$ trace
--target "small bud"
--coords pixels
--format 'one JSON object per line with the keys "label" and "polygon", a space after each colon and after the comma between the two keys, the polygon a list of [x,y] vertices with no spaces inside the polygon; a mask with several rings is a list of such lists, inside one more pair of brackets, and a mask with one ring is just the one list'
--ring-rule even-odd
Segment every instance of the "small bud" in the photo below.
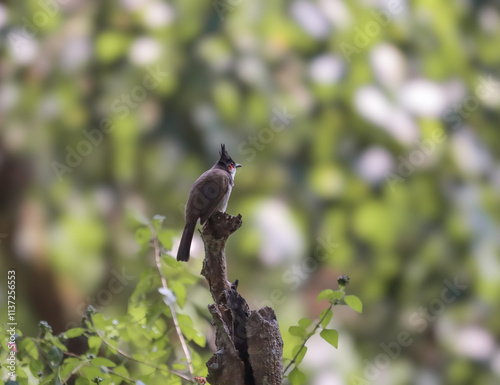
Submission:
{"label": "small bud", "polygon": [[67,341],[67,339],[65,333],[63,333],[65,332],[61,333],[57,336],[62,343],[66,343]]}
{"label": "small bud", "polygon": [[40,321],[38,325],[41,336],[43,336],[47,333],[52,333],[52,329],[50,325],[45,321]]}
{"label": "small bud", "polygon": [[87,318],[88,318],[97,313],[97,311],[92,305],[88,305],[84,313],[84,317]]}
{"label": "small bud", "polygon": [[91,326],[93,326],[93,323],[92,316],[97,313],[97,311],[92,305],[88,305],[84,313],[82,320],[82,324],[87,327],[86,322],[90,323]]}
{"label": "small bud", "polygon": [[346,275],[340,275],[337,280],[338,284],[340,290],[344,290],[345,286],[347,286],[349,283],[350,278]]}

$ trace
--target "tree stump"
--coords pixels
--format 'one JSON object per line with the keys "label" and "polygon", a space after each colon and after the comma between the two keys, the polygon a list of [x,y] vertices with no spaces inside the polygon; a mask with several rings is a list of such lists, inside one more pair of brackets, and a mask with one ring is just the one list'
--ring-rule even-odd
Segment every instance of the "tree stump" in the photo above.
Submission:
{"label": "tree stump", "polygon": [[213,318],[216,331],[216,340],[217,352],[207,361],[208,373],[207,380],[213,385],[281,385],[283,377],[282,356],[283,344],[276,315],[271,307],[265,307],[255,311],[250,310],[246,301],[237,291],[237,281],[233,284],[228,281],[225,251],[225,244],[229,236],[242,226],[241,214],[235,217],[225,213],[218,212],[209,219],[203,229],[202,236],[205,248],[205,257],[201,274],[207,279],[211,293],[215,303],[208,306]]}

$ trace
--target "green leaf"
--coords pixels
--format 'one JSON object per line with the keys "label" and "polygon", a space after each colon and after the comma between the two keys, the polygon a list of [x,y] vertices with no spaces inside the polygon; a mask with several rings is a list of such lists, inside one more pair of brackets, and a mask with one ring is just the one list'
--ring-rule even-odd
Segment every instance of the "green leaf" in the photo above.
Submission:
{"label": "green leaf", "polygon": [[193,328],[188,326],[183,326],[185,327],[181,327],[181,329],[184,335],[190,340],[191,340],[201,347],[205,347],[206,345],[206,340],[203,334],[202,334],[197,330]]}
{"label": "green leaf", "polygon": [[153,285],[155,276],[152,269],[148,269],[148,270],[142,273],[137,283],[134,291],[131,297],[131,301],[134,302],[140,297],[150,291]]}
{"label": "green leaf", "polygon": [[148,312],[148,307],[146,304],[142,303],[129,303],[128,313],[132,318],[135,322],[137,322],[141,320],[145,317]]}
{"label": "green leaf", "polygon": [[193,322],[190,317],[185,314],[177,314],[179,325],[184,336],[189,340],[191,340],[197,344],[201,347],[205,347],[206,343],[206,340],[203,334],[201,334],[198,330],[193,327]]}
{"label": "green leaf", "polygon": [[173,281],[169,283],[171,289],[175,295],[177,304],[179,305],[181,309],[185,306],[187,295],[185,286],[177,281]]}
{"label": "green leaf", "polygon": [[102,331],[106,330],[106,328],[110,323],[110,321],[105,319],[103,315],[100,313],[95,313],[92,317],[93,322],[95,329],[102,330]]}
{"label": "green leaf", "polygon": [[304,328],[305,329],[311,325],[312,324],[312,320],[308,318],[301,318],[298,323],[300,327]]}
{"label": "green leaf", "polygon": [[38,372],[42,371],[44,367],[43,363],[40,361],[33,359],[31,361],[30,359],[29,367],[31,372],[36,379],[38,376]]}
{"label": "green leaf", "polygon": [[113,372],[117,374],[125,377],[129,377],[129,373],[127,369],[123,366],[119,366],[115,368],[114,367]]}
{"label": "green leaf", "polygon": [[21,352],[23,351],[31,357],[36,360],[39,358],[38,350],[36,345],[32,338],[24,338],[19,345],[19,351]]}
{"label": "green leaf", "polygon": [[54,379],[56,375],[56,373],[54,372],[45,377],[40,381],[39,385],[54,385]]}
{"label": "green leaf", "polygon": [[336,330],[332,329],[325,329],[321,331],[320,336],[327,342],[336,348],[338,348],[338,333]]}
{"label": "green leaf", "polygon": [[325,299],[326,299],[331,303],[332,303],[336,300],[341,299],[344,294],[342,292],[338,291],[334,291],[330,289],[325,289],[327,290],[324,290],[318,295],[317,300],[319,302]]}
{"label": "green leaf", "polygon": [[333,294],[334,291],[331,289],[326,289],[322,291],[321,291],[318,296],[317,298],[317,302],[319,302],[323,300],[329,296],[329,295]]}
{"label": "green leaf", "polygon": [[307,347],[300,345],[298,345],[294,347],[292,351],[292,356],[295,357],[295,356],[299,350],[302,346],[302,350],[300,350],[300,352],[297,356],[295,360],[296,364],[297,365],[301,363],[307,351]]}
{"label": "green leaf", "polygon": [[178,261],[174,258],[169,256],[164,256],[162,259],[162,263],[166,265],[169,269],[179,269],[179,271],[181,267],[184,266],[184,262]]}
{"label": "green leaf", "polygon": [[39,385],[53,385],[55,380],[54,379],[55,375],[56,377],[56,373],[52,372],[54,373],[52,373],[45,377],[40,381]]}
{"label": "green leaf", "polygon": [[304,384],[306,379],[305,374],[300,371],[296,366],[290,373],[288,376],[288,380],[289,379],[291,385],[300,385]]}
{"label": "green leaf", "polygon": [[81,336],[85,331],[85,329],[83,328],[72,328],[74,329],[70,329],[64,333],[66,337],[67,338],[75,338]]}
{"label": "green leaf", "polygon": [[21,379],[28,379],[28,375],[26,373],[21,367],[16,365],[16,376],[18,380]]}
{"label": "green leaf", "polygon": [[171,250],[173,246],[173,237],[177,234],[175,231],[168,229],[162,229],[162,230],[158,232],[158,238],[163,247],[167,250]]}
{"label": "green leaf", "polygon": [[292,336],[303,337],[306,335],[306,330],[303,328],[299,326],[291,326],[288,331]]}
{"label": "green leaf", "polygon": [[100,337],[98,336],[92,336],[88,338],[88,344],[90,352],[96,354],[98,351],[102,343],[102,341]]}
{"label": "green leaf", "polygon": [[103,374],[99,367],[93,366],[85,366],[87,367],[83,367],[80,371],[84,376],[92,382],[94,378],[99,377],[103,377]]}
{"label": "green leaf", "polygon": [[92,364],[98,366],[111,367],[115,367],[116,365],[114,362],[106,358],[102,357],[97,357],[91,360]]}
{"label": "green leaf", "polygon": [[28,377],[27,375],[21,367],[16,366],[16,384],[21,385],[29,385],[28,381]]}
{"label": "green leaf", "polygon": [[65,359],[61,367],[59,374],[62,378],[67,378],[78,365],[82,362],[78,359],[74,357],[70,357]]}
{"label": "green leaf", "polygon": [[67,351],[67,349],[65,345],[60,341],[60,339],[53,336],[50,336],[48,339],[57,347],[62,351]]}
{"label": "green leaf", "polygon": [[353,295],[347,295],[349,296],[345,296],[344,300],[347,305],[354,310],[360,313],[362,313],[362,303],[360,299],[357,296]]}
{"label": "green leaf", "polygon": [[179,324],[186,324],[190,326],[193,326],[193,322],[191,318],[188,315],[180,313],[178,314],[177,315],[177,319],[178,317]]}
{"label": "green leaf", "polygon": [[176,363],[172,365],[172,369],[179,371],[183,371],[186,370],[186,365],[184,364]]}
{"label": "green leaf", "polygon": [[150,241],[152,237],[151,230],[146,226],[137,229],[135,233],[135,238],[139,245],[143,247],[144,247],[148,246]]}
{"label": "green leaf", "polygon": [[331,308],[327,308],[322,311],[319,318],[321,320],[321,325],[323,328],[327,327],[331,320],[333,315]]}
{"label": "green leaf", "polygon": [[80,377],[76,379],[75,385],[89,385],[91,384],[89,380],[87,378],[83,377]]}
{"label": "green leaf", "polygon": [[47,357],[49,361],[50,366],[53,367],[58,367],[61,363],[63,358],[63,354],[62,350],[55,346],[52,346],[48,353]]}

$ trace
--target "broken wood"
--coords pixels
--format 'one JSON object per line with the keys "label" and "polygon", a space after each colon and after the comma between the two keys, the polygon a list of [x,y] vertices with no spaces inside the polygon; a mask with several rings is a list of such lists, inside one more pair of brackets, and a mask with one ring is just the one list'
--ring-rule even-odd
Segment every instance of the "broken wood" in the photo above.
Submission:
{"label": "broken wood", "polygon": [[208,373],[207,380],[213,385],[281,385],[283,377],[282,356],[283,344],[276,315],[271,307],[264,307],[256,311],[250,310],[246,301],[237,291],[237,281],[233,284],[227,279],[227,267],[225,253],[225,244],[229,236],[242,226],[241,214],[235,217],[225,213],[218,212],[209,219],[203,229],[202,236],[205,248],[205,257],[201,274],[207,279],[211,293],[215,303],[208,306],[213,318],[216,331],[216,342],[217,350],[207,363]]}

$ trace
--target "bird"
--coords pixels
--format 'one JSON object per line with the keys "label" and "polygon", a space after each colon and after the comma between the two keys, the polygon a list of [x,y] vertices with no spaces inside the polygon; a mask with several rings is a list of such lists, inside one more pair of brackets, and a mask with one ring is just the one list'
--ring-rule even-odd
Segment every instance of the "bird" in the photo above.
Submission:
{"label": "bird", "polygon": [[219,211],[225,212],[232,189],[234,185],[234,179],[237,169],[243,165],[234,162],[225,149],[225,144],[221,144],[221,148],[219,153],[220,157],[213,167],[202,174],[194,183],[190,191],[187,203],[185,207],[185,226],[182,235],[177,254],[177,260],[186,262],[189,260],[191,244],[194,232],[198,219],[202,225],[214,214]]}

